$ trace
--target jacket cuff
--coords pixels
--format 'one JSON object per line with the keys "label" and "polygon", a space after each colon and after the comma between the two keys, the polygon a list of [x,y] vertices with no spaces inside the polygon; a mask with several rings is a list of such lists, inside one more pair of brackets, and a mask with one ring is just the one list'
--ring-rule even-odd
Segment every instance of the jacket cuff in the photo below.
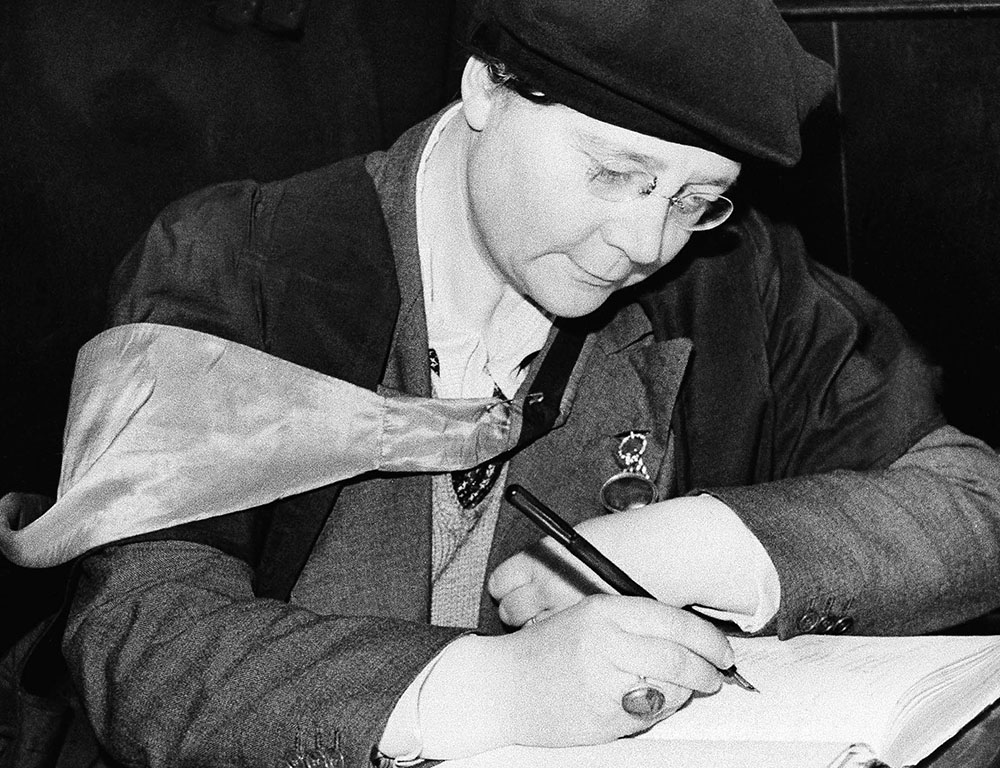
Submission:
{"label": "jacket cuff", "polygon": [[844,525],[845,516],[838,515],[838,506],[846,504],[820,476],[796,478],[748,486],[713,489],[709,492],[732,508],[764,548],[776,571],[779,584],[780,602],[772,619],[755,630],[763,634],[776,633],[781,640],[805,633],[844,633],[853,631],[855,620],[852,609],[866,584],[863,554],[866,548],[858,539],[864,534],[854,526]]}

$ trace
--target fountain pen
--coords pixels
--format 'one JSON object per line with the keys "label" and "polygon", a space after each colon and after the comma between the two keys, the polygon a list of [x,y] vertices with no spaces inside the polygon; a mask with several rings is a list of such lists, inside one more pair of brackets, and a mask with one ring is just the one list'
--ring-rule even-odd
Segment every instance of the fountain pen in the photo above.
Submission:
{"label": "fountain pen", "polygon": [[[518,484],[512,484],[503,491],[505,498],[545,532],[565,547],[572,554],[622,595],[643,597],[657,599],[577,532],[562,518],[528,491]],[[758,690],[737,671],[736,665],[720,670],[725,677],[749,692]]]}

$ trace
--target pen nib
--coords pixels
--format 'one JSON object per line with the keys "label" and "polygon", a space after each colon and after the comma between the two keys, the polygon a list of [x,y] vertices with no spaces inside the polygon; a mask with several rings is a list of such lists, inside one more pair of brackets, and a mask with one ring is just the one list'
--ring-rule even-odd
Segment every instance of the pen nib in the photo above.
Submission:
{"label": "pen nib", "polygon": [[728,679],[747,691],[759,692],[759,690],[755,687],[739,673],[734,665],[722,671],[723,675]]}

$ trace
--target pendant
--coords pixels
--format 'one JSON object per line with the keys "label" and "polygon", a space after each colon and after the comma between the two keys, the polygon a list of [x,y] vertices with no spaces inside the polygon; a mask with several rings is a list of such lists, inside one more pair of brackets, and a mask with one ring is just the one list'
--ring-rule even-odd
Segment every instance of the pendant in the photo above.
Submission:
{"label": "pendant", "polygon": [[643,457],[649,443],[644,432],[630,431],[622,436],[616,455],[617,460],[623,471],[612,476],[603,485],[600,492],[600,499],[604,507],[611,512],[619,512],[644,506],[657,501],[659,496],[657,488],[650,478]]}

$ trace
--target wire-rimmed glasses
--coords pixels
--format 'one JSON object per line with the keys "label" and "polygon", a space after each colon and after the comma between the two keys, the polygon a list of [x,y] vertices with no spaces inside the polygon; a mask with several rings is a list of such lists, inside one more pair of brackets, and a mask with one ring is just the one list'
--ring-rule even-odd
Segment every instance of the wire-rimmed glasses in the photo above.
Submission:
{"label": "wire-rimmed glasses", "polygon": [[727,197],[711,193],[692,191],[668,196],[657,190],[657,177],[641,170],[617,171],[603,168],[589,179],[589,188],[597,197],[610,202],[624,202],[654,195],[664,198],[668,203],[667,220],[688,231],[700,231],[717,227],[729,218],[735,206]]}

